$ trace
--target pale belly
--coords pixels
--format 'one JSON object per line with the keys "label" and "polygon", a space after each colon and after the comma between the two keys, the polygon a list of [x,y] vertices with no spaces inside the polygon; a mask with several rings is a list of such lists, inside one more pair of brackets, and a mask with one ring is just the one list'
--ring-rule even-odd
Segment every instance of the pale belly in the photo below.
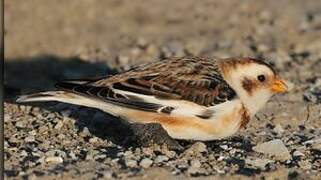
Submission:
{"label": "pale belly", "polygon": [[220,116],[213,117],[212,119],[202,119],[198,117],[185,116],[162,114],[147,112],[137,111],[131,110],[127,111],[124,118],[132,122],[145,123],[157,123],[161,124],[163,128],[167,131],[170,136],[175,139],[186,139],[207,141],[212,140],[225,138],[231,136],[237,132],[241,127],[243,119],[242,118],[242,106],[236,106],[232,111],[225,113]]}

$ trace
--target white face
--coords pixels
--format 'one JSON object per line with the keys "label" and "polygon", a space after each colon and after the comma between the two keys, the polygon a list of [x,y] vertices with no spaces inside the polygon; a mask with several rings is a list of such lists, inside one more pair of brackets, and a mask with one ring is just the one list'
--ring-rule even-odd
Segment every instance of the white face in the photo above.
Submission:
{"label": "white face", "polygon": [[245,106],[249,111],[252,116],[265,105],[268,100],[272,95],[276,93],[273,89],[275,83],[278,79],[272,70],[266,65],[253,62],[254,63],[240,64],[236,66],[232,68],[234,69],[230,71],[225,75],[227,81],[232,87],[236,92]]}

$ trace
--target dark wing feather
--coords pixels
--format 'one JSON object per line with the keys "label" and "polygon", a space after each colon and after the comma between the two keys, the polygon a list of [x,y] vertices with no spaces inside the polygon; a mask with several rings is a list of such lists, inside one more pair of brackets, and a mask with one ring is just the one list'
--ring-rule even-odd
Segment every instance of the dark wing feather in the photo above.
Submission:
{"label": "dark wing feather", "polygon": [[210,60],[196,57],[187,57],[183,58],[169,59],[138,67],[126,72],[107,78],[99,79],[96,81],[90,81],[82,84],[66,82],[56,83],[57,88],[92,97],[121,106],[147,111],[169,113],[175,108],[145,101],[137,96],[132,95],[116,93],[114,89],[140,94],[152,96],[161,99],[172,99],[185,100],[193,102],[203,106],[211,106],[225,102],[236,97],[235,91],[224,81],[214,60]]}
{"label": "dark wing feather", "polygon": [[178,99],[190,101],[205,106],[210,106],[222,103],[236,97],[236,93],[224,80],[220,72],[215,60],[196,57],[185,57],[183,58],[169,59],[138,67],[124,73],[116,75],[107,79],[104,79],[94,82],[93,85],[98,86],[110,86],[116,89],[147,95],[152,95],[158,98],[169,99]]}
{"label": "dark wing feather", "polygon": [[174,109],[174,108],[157,104],[153,103],[144,102],[138,98],[132,96],[124,95],[117,93],[114,92],[111,88],[107,87],[98,87],[85,84],[77,84],[66,82],[60,82],[56,84],[56,88],[82,95],[97,98],[100,100],[108,102],[113,104],[130,108],[135,109],[147,111],[156,112],[170,113],[170,111]]}

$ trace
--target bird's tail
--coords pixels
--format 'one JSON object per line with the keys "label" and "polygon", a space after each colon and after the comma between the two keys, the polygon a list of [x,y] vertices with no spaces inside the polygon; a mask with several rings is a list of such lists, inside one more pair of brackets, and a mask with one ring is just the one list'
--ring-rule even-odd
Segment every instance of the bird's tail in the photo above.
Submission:
{"label": "bird's tail", "polygon": [[93,98],[89,98],[85,96],[83,96],[79,94],[74,93],[65,91],[49,91],[45,92],[41,92],[27,95],[23,95],[17,98],[16,102],[20,103],[29,102],[39,102],[56,101],[71,104],[90,107],[93,108],[99,109],[114,115],[118,115],[121,110],[122,112],[122,108],[111,104],[101,100]]}
{"label": "bird's tail", "polygon": [[64,102],[67,100],[69,100],[75,98],[73,94],[71,93],[66,92],[62,91],[48,91],[46,92],[42,92],[26,95],[22,95],[17,98],[16,102],[22,103],[23,102],[36,102],[53,101],[57,101]]}

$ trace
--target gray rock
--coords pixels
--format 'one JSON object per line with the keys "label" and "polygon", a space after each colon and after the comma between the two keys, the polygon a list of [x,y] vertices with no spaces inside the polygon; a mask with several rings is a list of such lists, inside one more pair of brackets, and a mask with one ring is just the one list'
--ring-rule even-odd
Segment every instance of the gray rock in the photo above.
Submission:
{"label": "gray rock", "polygon": [[201,166],[201,162],[197,159],[193,159],[190,163],[191,167],[198,168],[202,167]]}
{"label": "gray rock", "polygon": [[201,172],[201,169],[196,167],[190,167],[187,169],[187,173],[193,175],[194,175]]}
{"label": "gray rock", "polygon": [[277,134],[281,134],[285,131],[284,130],[280,124],[278,124],[274,127],[273,131],[277,133]]}
{"label": "gray rock", "polygon": [[45,162],[49,163],[60,164],[58,163],[63,163],[63,158],[58,156],[50,156],[45,158]]}
{"label": "gray rock", "polygon": [[60,130],[63,126],[64,125],[62,121],[58,121],[58,122],[54,127],[54,129]]}
{"label": "gray rock", "polygon": [[17,121],[15,125],[16,127],[21,128],[25,128],[27,123],[28,122],[24,121],[20,120],[21,121]]}
{"label": "gray rock", "polygon": [[291,158],[291,156],[288,150],[284,144],[282,140],[278,139],[275,139],[267,142],[265,142],[254,147],[253,148],[254,151],[259,152],[261,153],[275,156],[277,159],[282,160],[287,160]]}
{"label": "gray rock", "polygon": [[159,163],[168,161],[170,159],[166,156],[164,155],[160,155],[156,157],[154,161],[155,163]]}
{"label": "gray rock", "polygon": [[200,153],[207,152],[207,148],[205,144],[201,142],[197,142],[195,143],[184,152],[184,155],[191,155]]}
{"label": "gray rock", "polygon": [[293,156],[296,157],[305,156],[304,153],[303,153],[300,151],[297,150],[293,152]]}
{"label": "gray rock", "polygon": [[152,160],[148,158],[145,158],[141,160],[140,165],[141,167],[146,168],[150,167],[153,163],[153,161]]}
{"label": "gray rock", "polygon": [[132,159],[127,160],[125,162],[126,166],[131,168],[136,167],[137,167],[137,161]]}
{"label": "gray rock", "polygon": [[107,171],[109,170],[105,171],[102,172],[103,178],[110,179],[113,177],[113,172],[111,171]]}
{"label": "gray rock", "polygon": [[69,155],[72,159],[73,160],[77,160],[78,159],[76,155],[75,155],[73,151],[72,150],[69,154]]}
{"label": "gray rock", "polygon": [[20,152],[20,156],[24,157],[28,156],[28,153],[24,150],[23,150]]}
{"label": "gray rock", "polygon": [[35,141],[35,137],[32,135],[27,136],[24,140],[26,141],[24,142],[34,142]]}
{"label": "gray rock", "polygon": [[228,145],[220,145],[221,148],[225,150],[229,149],[228,148]]}
{"label": "gray rock", "polygon": [[262,169],[263,170],[265,170],[267,165],[270,163],[274,162],[273,161],[266,159],[249,158],[248,158],[246,160],[245,158],[245,163],[251,166]]}

